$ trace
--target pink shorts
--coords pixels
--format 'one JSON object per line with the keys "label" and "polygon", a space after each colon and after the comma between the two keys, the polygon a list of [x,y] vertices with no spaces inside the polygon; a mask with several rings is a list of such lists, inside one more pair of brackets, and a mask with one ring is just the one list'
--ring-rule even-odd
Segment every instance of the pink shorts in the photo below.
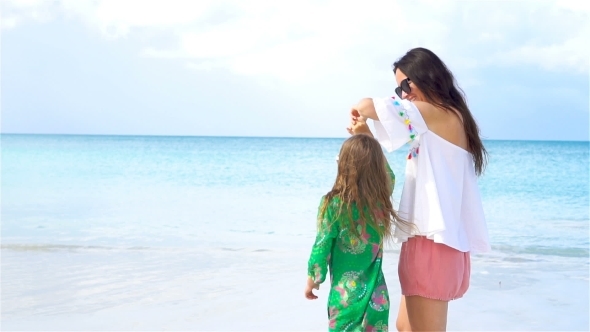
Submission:
{"label": "pink shorts", "polygon": [[440,243],[436,243],[423,236],[414,236],[402,244],[398,268],[401,289],[404,296],[419,296],[427,298],[448,301],[462,297],[469,287],[470,271],[470,252],[462,252]]}

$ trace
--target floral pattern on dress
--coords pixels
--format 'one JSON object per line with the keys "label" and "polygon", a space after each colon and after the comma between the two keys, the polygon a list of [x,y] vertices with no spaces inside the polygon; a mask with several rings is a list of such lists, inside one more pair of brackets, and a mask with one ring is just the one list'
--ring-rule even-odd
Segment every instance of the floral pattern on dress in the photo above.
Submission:
{"label": "floral pattern on dress", "polygon": [[[376,229],[366,223],[360,222],[359,211],[354,205],[351,209],[356,232],[345,228],[350,226],[350,216],[345,211],[339,215],[341,201],[336,196],[329,204],[324,216],[318,216],[320,223],[308,263],[308,275],[318,284],[323,283],[330,274],[330,292],[328,298],[328,326],[330,331],[387,331],[389,315],[389,297],[382,270],[383,242],[380,238]],[[393,184],[395,177],[388,164],[387,166]],[[384,218],[375,212],[378,220]],[[320,207],[325,199],[321,198]]]}

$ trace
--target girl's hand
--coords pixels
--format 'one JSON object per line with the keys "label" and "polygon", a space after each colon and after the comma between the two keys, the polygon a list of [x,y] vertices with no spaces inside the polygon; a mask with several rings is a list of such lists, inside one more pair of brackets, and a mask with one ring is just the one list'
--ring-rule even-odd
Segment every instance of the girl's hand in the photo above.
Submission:
{"label": "girl's hand", "polygon": [[315,283],[314,282],[311,277],[308,277],[307,282],[305,289],[305,297],[309,300],[314,300],[318,298],[313,292],[313,289],[319,290],[319,285]]}
{"label": "girl's hand", "polygon": [[352,135],[361,134],[365,134],[370,136],[373,137],[373,135],[371,131],[364,118],[362,118],[356,121],[351,121],[351,123],[347,129],[348,133]]}
{"label": "girl's hand", "polygon": [[362,122],[366,122],[366,119],[361,116],[357,109],[353,107],[350,112],[350,125],[347,127],[347,131],[352,135],[354,135],[353,128],[357,123]]}
{"label": "girl's hand", "polygon": [[360,115],[359,111],[354,107],[353,107],[350,112],[350,117],[351,123],[355,123],[359,121],[362,122],[366,122],[366,118]]}

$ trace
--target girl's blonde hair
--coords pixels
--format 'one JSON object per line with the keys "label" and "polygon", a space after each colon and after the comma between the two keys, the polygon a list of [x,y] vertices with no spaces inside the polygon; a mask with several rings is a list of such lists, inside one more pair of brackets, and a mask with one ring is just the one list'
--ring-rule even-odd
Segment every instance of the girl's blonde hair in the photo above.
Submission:
{"label": "girl's blonde hair", "polygon": [[[356,233],[356,226],[358,222],[363,222],[373,227],[378,233],[382,240],[390,238],[394,228],[403,225],[409,225],[409,223],[401,219],[393,208],[391,198],[394,184],[388,171],[386,158],[379,143],[373,138],[367,135],[359,134],[351,137],[344,142],[339,153],[337,177],[331,191],[326,194],[320,207],[318,219],[321,223],[329,205],[335,203],[335,197],[339,200],[338,212],[333,220],[341,220],[341,225]],[[353,220],[352,210],[354,204],[359,212],[359,220]],[[349,218],[339,218],[344,208],[347,211]]]}

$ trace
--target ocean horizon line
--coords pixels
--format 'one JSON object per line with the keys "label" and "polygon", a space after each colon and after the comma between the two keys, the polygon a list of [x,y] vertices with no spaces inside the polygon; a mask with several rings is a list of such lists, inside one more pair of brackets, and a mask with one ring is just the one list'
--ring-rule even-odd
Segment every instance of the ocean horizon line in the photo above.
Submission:
{"label": "ocean horizon line", "polygon": [[[84,137],[142,137],[165,138],[241,138],[264,139],[344,139],[349,136],[334,137],[300,136],[255,136],[233,135],[181,135],[159,134],[83,134],[61,133],[0,133],[0,136],[61,136]],[[537,142],[565,142],[590,143],[590,140],[565,140],[543,139],[525,139],[489,138],[483,138],[483,141],[498,141]]]}

